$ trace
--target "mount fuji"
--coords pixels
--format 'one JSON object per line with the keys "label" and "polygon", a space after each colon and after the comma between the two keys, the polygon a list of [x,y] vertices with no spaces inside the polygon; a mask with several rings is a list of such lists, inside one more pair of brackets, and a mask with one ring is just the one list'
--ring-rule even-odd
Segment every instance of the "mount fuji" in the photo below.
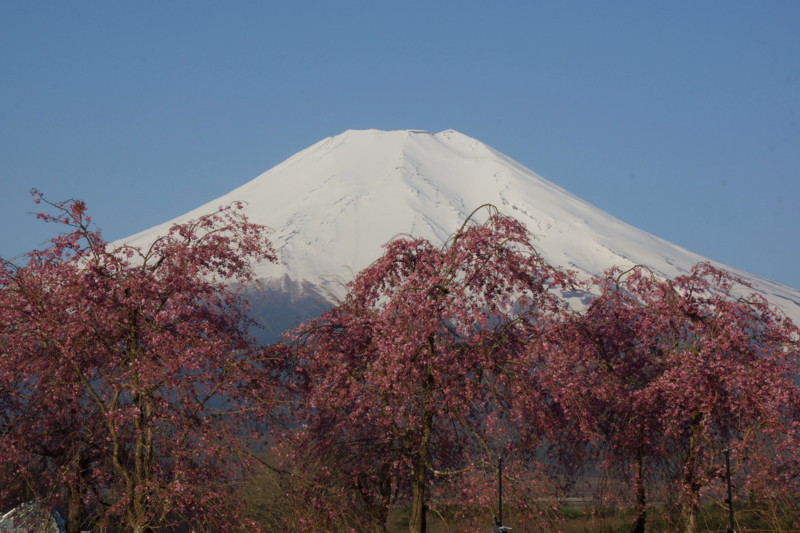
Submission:
{"label": "mount fuji", "polygon": [[535,237],[534,243],[547,262],[573,270],[582,278],[600,274],[612,266],[646,265],[660,275],[671,278],[686,272],[695,264],[706,260],[743,278],[800,325],[800,291],[710,260],[627,224],[584,201],[481,142],[451,129],[436,134],[411,130],[395,131],[351,130],[316,143],[227,194],[174,219],[122,240],[134,246],[146,246],[172,224],[196,217],[236,200],[245,201],[249,220],[272,228],[270,239],[279,253],[281,264],[258,265],[257,274],[266,281],[267,293],[254,307],[275,334],[293,322],[315,315],[344,293],[343,284],[381,255],[383,244],[402,233],[443,243],[476,207],[488,203],[523,222]]}

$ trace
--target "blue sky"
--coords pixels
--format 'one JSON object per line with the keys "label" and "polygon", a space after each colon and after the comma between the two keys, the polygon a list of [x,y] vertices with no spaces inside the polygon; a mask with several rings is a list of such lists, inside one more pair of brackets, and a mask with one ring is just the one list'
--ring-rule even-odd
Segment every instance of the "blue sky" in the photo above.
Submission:
{"label": "blue sky", "polygon": [[0,256],[8,258],[39,246],[54,230],[35,220],[28,190],[36,186],[54,200],[75,197],[85,200],[107,239],[121,238],[154,225],[229,191],[316,141],[352,128],[457,130],[481,140],[575,194],[631,224],[704,255],[800,289],[800,42],[798,1],[543,2],[525,1],[310,1],[277,2],[142,1],[138,2],[3,2],[0,11]]}

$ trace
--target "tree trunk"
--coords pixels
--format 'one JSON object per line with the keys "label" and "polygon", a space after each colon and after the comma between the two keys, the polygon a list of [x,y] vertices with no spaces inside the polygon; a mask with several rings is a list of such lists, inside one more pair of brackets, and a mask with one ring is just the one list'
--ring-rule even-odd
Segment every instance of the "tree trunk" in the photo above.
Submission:
{"label": "tree trunk", "polygon": [[694,481],[692,475],[692,479],[685,479],[690,489],[689,494],[685,495],[681,507],[681,521],[683,524],[683,533],[698,533],[698,507],[696,502],[699,500],[699,485]]}
{"label": "tree trunk", "polygon": [[409,533],[425,533],[426,529],[426,487],[428,464],[430,442],[433,418],[433,411],[427,411],[424,416],[420,445],[414,465],[413,478],[412,482],[413,486],[411,514],[409,522]]}
{"label": "tree trunk", "polygon": [[67,489],[67,502],[66,533],[80,533],[81,529],[82,502],[81,493],[79,482],[75,482],[70,484]]}
{"label": "tree trunk", "polygon": [[360,474],[356,482],[356,487],[360,494],[363,502],[366,508],[365,515],[365,521],[370,523],[370,530],[375,533],[386,533],[387,529],[386,524],[388,519],[389,509],[392,499],[392,488],[388,465],[384,464],[379,468],[377,481],[373,483],[369,480],[369,476],[365,473]]}
{"label": "tree trunk", "polygon": [[644,474],[642,450],[638,448],[634,462],[634,481],[636,497],[636,519],[631,529],[631,533],[645,533],[645,529],[647,508]]}
{"label": "tree trunk", "polygon": [[684,533],[698,533],[698,511],[697,507],[699,499],[700,485],[697,481],[695,471],[698,458],[700,439],[700,433],[702,418],[702,414],[697,413],[692,416],[690,430],[688,451],[684,466],[684,484],[688,489],[688,493],[683,495],[683,499],[681,507],[681,519],[684,529]]}
{"label": "tree trunk", "polygon": [[137,364],[141,358],[142,350],[140,338],[140,316],[138,310],[131,309],[131,328],[128,349],[128,359],[134,367],[131,377],[132,404],[139,410],[134,420],[135,435],[132,444],[133,466],[132,478],[133,482],[133,492],[131,500],[128,504],[129,508],[129,514],[132,518],[130,525],[135,533],[146,533],[152,531],[152,527],[147,525],[151,520],[152,505],[148,491],[142,489],[148,486],[152,475],[152,460],[154,453],[153,430],[149,423],[153,410],[153,398],[150,391],[143,385]]}
{"label": "tree trunk", "polygon": [[80,533],[81,530],[83,510],[83,491],[85,487],[85,475],[89,465],[89,461],[85,454],[82,450],[79,449],[73,452],[71,457],[69,467],[72,472],[72,476],[66,487],[66,516],[65,525],[67,533]]}
{"label": "tree trunk", "polygon": [[684,525],[684,533],[698,533],[698,525],[696,507],[697,506],[684,504],[681,510],[681,519]]}

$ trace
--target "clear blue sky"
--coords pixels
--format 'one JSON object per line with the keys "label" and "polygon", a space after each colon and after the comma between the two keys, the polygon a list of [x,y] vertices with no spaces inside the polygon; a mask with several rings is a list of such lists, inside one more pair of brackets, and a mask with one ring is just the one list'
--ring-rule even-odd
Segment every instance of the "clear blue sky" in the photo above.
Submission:
{"label": "clear blue sky", "polygon": [[120,238],[154,225],[229,191],[318,140],[352,128],[458,130],[489,144],[568,190],[625,221],[706,256],[800,289],[800,1],[547,1],[350,1],[214,2],[173,0],[126,2],[50,1],[0,3],[0,256],[9,257],[31,250],[53,231],[27,214],[34,209],[27,191],[36,186],[54,199],[84,198],[107,239]]}

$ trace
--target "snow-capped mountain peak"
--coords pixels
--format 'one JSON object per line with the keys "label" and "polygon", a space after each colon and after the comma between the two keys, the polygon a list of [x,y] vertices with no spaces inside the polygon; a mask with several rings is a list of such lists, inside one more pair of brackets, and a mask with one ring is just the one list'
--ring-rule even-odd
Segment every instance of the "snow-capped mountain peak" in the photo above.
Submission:
{"label": "snow-capped mountain peak", "polygon": [[[281,255],[282,265],[260,265],[259,274],[265,278],[290,280],[298,284],[315,287],[323,293],[342,295],[341,284],[380,256],[383,244],[402,232],[442,243],[476,207],[488,203],[524,222],[538,240],[536,245],[548,262],[578,271],[583,276],[600,273],[614,265],[643,264],[669,278],[685,272],[705,258],[627,224],[589,204],[477,140],[451,129],[434,134],[423,131],[348,130],[339,135],[323,139],[227,194],[173,220],[124,240],[135,245],[146,245],[173,223],[192,218],[238,199],[247,203],[246,211],[251,220],[273,229],[271,240]],[[800,292],[727,266],[719,265],[748,280],[779,307],[800,324]]]}

